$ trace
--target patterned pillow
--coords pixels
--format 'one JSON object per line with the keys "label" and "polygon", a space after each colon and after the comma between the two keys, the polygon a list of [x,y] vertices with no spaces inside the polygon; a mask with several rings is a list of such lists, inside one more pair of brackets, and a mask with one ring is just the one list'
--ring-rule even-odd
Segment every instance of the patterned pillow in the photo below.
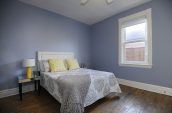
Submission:
{"label": "patterned pillow", "polygon": [[66,68],[63,60],[59,59],[49,59],[49,62],[48,60],[50,67],[50,71],[53,72],[66,71]]}
{"label": "patterned pillow", "polygon": [[77,60],[78,59],[66,59],[66,62],[69,70],[77,69],[80,68],[79,64]]}

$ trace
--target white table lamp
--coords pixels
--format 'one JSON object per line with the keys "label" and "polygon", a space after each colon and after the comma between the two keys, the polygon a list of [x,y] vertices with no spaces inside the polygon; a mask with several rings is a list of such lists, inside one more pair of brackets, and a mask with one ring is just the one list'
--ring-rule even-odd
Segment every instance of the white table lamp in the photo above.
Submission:
{"label": "white table lamp", "polygon": [[23,67],[26,67],[27,68],[26,71],[27,78],[32,78],[32,72],[33,74],[32,69],[33,68],[30,68],[35,66],[35,59],[24,59],[23,62]]}

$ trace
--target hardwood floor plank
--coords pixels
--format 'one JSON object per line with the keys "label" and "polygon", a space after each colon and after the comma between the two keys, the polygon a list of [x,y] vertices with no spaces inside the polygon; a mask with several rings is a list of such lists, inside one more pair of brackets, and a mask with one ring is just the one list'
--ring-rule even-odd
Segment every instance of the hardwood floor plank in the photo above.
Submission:
{"label": "hardwood floor plank", "polygon": [[[123,93],[119,94],[120,98],[117,97],[115,93],[111,94],[104,98],[85,108],[85,113],[172,113],[172,97],[154,93],[134,88],[128,87],[129,86],[120,85]],[[18,95],[1,99],[0,100],[0,113],[60,113],[60,103],[55,100],[48,92],[43,89],[42,88],[41,95],[39,96],[35,94],[37,93],[33,92],[25,93],[23,96],[23,101],[20,101]]]}

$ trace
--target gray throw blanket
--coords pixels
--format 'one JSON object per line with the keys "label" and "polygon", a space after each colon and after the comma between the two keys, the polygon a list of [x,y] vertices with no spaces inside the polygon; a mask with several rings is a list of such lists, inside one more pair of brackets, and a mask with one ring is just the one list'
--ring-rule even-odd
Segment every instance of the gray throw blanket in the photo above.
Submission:
{"label": "gray throw blanket", "polygon": [[59,92],[62,98],[61,106],[60,111],[62,113],[83,113],[84,111],[84,104],[86,96],[88,92],[88,91],[91,81],[90,75],[63,75],[65,76],[61,76],[57,79],[57,83],[59,87]]}

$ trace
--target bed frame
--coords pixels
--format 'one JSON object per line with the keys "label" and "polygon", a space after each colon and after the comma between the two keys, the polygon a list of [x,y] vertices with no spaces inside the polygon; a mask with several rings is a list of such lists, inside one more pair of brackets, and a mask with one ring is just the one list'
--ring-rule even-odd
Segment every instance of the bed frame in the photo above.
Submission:
{"label": "bed frame", "polygon": [[[74,58],[74,53],[70,52],[46,52],[38,51],[37,54],[37,63],[38,65],[37,66],[39,70],[39,62],[43,60],[46,60],[55,58],[64,59],[70,58]],[[87,106],[90,105],[96,101],[104,97],[105,96],[102,97],[100,96],[96,99],[92,101],[95,101],[88,104],[87,105]],[[116,95],[119,99],[120,96],[119,95],[115,93],[115,97]],[[41,86],[43,86],[45,88],[42,83],[41,81]],[[55,99],[58,100],[60,102],[57,98]],[[48,89],[47,91],[49,92]]]}

